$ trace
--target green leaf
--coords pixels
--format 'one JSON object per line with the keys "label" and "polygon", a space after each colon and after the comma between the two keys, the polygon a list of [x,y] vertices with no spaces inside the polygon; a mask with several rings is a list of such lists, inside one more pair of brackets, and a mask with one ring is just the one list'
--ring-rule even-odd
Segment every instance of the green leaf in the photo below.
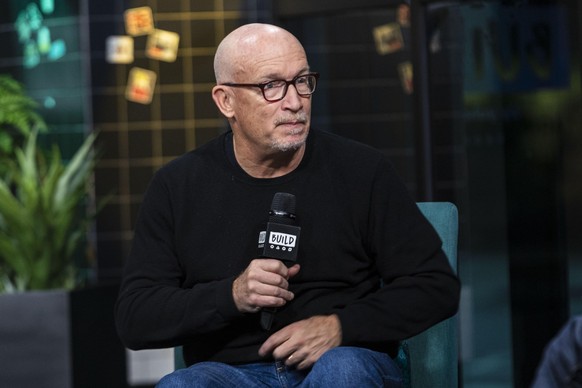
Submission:
{"label": "green leaf", "polygon": [[15,149],[16,162],[10,180],[0,180],[0,291],[60,288],[73,286],[77,278],[74,263],[74,256],[79,250],[92,216],[85,207],[96,158],[93,146],[97,134],[89,135],[73,156],[69,162],[63,162],[59,148],[55,146],[48,152],[42,152],[37,143],[37,130],[30,134],[23,146]]}

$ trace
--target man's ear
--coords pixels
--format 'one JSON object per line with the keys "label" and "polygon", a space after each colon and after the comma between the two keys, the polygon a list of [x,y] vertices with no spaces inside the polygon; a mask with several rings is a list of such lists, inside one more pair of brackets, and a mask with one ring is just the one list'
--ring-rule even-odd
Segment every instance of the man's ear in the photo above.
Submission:
{"label": "man's ear", "polygon": [[212,90],[212,97],[214,101],[218,108],[221,112],[226,118],[232,118],[234,115],[234,105],[233,107],[234,100],[233,96],[230,90],[222,85],[215,85]]}

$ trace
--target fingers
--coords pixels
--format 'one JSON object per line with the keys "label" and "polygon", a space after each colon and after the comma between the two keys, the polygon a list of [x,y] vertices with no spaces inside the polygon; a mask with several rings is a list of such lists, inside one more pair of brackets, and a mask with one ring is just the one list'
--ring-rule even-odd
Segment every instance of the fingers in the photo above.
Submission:
{"label": "fingers", "polygon": [[283,360],[287,366],[297,365],[307,358],[302,349],[302,344],[297,342],[297,339],[292,337],[295,335],[295,327],[298,323],[295,323],[275,333],[266,340],[259,350],[259,356],[264,357],[270,355],[277,360]]}
{"label": "fingers", "polygon": [[233,298],[238,309],[242,312],[256,312],[262,308],[267,307],[280,307],[294,298],[294,294],[288,290],[289,285],[288,278],[297,274],[300,266],[296,265],[289,269],[279,260],[269,259],[257,259],[252,261],[245,271],[233,282]]}
{"label": "fingers", "polygon": [[298,369],[304,369],[310,367],[328,350],[341,344],[341,325],[336,315],[328,316],[317,316],[304,320],[296,322],[278,331],[268,338],[259,350],[259,356],[264,357],[269,355],[278,360],[284,360],[285,364],[289,366],[294,366]]}
{"label": "fingers", "polygon": [[[259,355],[262,357],[272,354],[275,359],[283,359],[291,354],[296,349],[287,347],[283,348],[279,348],[291,337],[292,333],[289,328],[296,324],[292,324],[283,329],[278,331],[270,336],[262,345],[259,350]],[[279,350],[275,355],[275,349]]]}

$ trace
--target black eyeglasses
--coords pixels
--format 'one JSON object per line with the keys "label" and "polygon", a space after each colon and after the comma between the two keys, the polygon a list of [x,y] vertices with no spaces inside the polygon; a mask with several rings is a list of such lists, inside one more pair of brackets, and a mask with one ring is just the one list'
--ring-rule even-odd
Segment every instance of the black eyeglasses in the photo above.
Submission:
{"label": "black eyeglasses", "polygon": [[310,74],[298,75],[289,81],[285,80],[275,80],[257,84],[245,83],[222,83],[222,85],[236,87],[256,87],[260,88],[265,99],[270,102],[275,102],[283,99],[286,95],[289,85],[294,85],[298,94],[303,97],[307,97],[314,93],[319,75],[318,73],[308,73]]}

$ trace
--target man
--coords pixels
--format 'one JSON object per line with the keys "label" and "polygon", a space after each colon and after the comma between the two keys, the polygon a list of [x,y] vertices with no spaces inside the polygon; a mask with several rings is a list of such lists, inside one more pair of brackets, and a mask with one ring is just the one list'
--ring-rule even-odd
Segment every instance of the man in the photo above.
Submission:
{"label": "man", "polygon": [[561,387],[576,388],[582,387],[582,315],[576,315],[570,319],[547,345],[537,369],[531,388],[557,388]]}
{"label": "man", "polygon": [[[218,108],[228,120],[232,130],[168,164],[155,175],[146,193],[136,226],[134,244],[127,264],[116,310],[119,334],[130,349],[183,346],[185,362],[191,366],[164,377],[158,387],[255,386],[332,386],[338,387],[401,386],[401,374],[392,360],[399,342],[454,314],[458,305],[459,284],[442,251],[438,236],[417,209],[389,162],[378,150],[310,128],[311,100],[318,77],[310,68],[303,47],[292,34],[276,26],[250,23],[235,30],[220,43],[215,56],[216,85],[211,93]],[[289,266],[276,259],[258,257],[257,240],[268,217],[272,197],[279,191],[296,196],[296,221],[301,230],[297,263]],[[259,322],[262,310],[277,308],[272,328],[264,331]]]}

